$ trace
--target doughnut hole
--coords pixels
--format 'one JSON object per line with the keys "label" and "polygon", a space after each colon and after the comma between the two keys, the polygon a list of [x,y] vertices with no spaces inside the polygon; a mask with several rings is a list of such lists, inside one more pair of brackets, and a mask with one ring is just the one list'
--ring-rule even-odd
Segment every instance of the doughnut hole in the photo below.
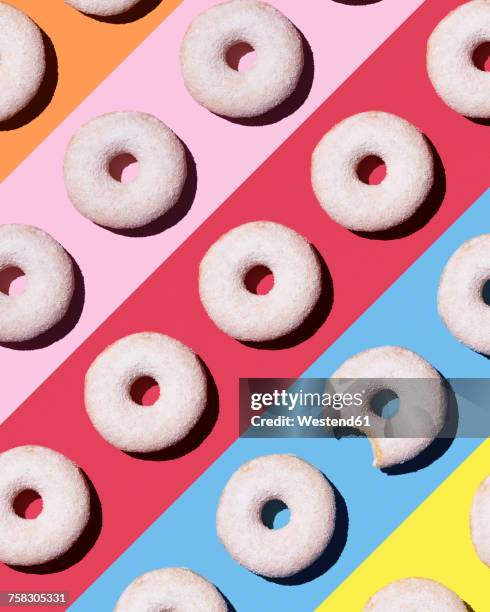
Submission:
{"label": "doughnut hole", "polygon": [[41,496],[34,490],[30,489],[26,489],[17,494],[13,502],[13,509],[16,515],[24,519],[35,519],[42,511],[43,505]]}
{"label": "doughnut hole", "polygon": [[481,44],[477,46],[472,55],[472,61],[476,68],[484,72],[490,72],[490,41]]}
{"label": "doughnut hole", "polygon": [[117,181],[124,184],[132,182],[137,178],[139,170],[139,165],[137,160],[131,153],[121,153],[112,158],[108,167],[109,173],[112,178]]}
{"label": "doughnut hole", "polygon": [[230,68],[238,72],[245,72],[249,70],[254,66],[256,59],[256,54],[254,48],[249,43],[243,42],[238,42],[229,48],[226,53],[226,62]]}
{"label": "doughnut hole", "polygon": [[245,276],[244,283],[248,291],[256,295],[264,295],[270,292],[274,285],[274,279],[272,271],[268,267],[261,265],[254,267],[247,272]]}
{"label": "doughnut hole", "polygon": [[287,525],[290,519],[290,511],[285,503],[278,499],[273,499],[266,502],[262,508],[261,513],[261,520],[264,525],[265,526],[270,529],[279,529]]}
{"label": "doughnut hole", "polygon": [[382,159],[375,155],[368,155],[359,162],[356,170],[359,180],[368,185],[379,185],[384,179],[387,172],[386,166]]}
{"label": "doughnut hole", "polygon": [[12,297],[20,294],[24,291],[27,282],[27,278],[24,273],[20,268],[13,266],[0,270],[0,291],[4,294]]}
{"label": "doughnut hole", "polygon": [[489,279],[484,282],[484,283],[482,287],[481,294],[483,301],[487,306],[490,306],[490,279]]}
{"label": "doughnut hole", "polygon": [[130,395],[133,401],[140,406],[147,407],[154,405],[160,395],[160,389],[158,384],[155,379],[149,376],[142,376],[133,382],[130,389]]}
{"label": "doughnut hole", "polygon": [[390,419],[396,415],[400,406],[399,396],[393,391],[389,389],[384,389],[377,392],[373,397],[371,401],[371,410],[378,416],[386,420]]}

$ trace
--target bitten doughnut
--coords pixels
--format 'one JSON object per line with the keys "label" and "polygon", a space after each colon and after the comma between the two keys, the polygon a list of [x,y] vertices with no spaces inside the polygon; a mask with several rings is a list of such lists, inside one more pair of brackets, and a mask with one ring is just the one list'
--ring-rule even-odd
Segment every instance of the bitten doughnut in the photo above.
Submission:
{"label": "bitten doughnut", "polygon": [[65,3],[86,14],[103,17],[108,17],[123,14],[138,4],[142,0],[65,0]]}
{"label": "bitten doughnut", "polygon": [[34,98],[40,87],[44,77],[46,68],[44,43],[41,31],[31,19],[19,9],[7,3],[0,2],[0,121],[4,121],[14,116],[26,106]]}
{"label": "bitten doughnut", "polygon": [[407,611],[434,612],[467,612],[467,608],[464,602],[452,591],[438,582],[423,578],[406,578],[392,582],[373,595],[363,608],[363,612],[403,612]]}
{"label": "bitten doughnut", "polygon": [[[232,337],[244,341],[263,341],[276,339],[286,335],[301,325],[312,311],[320,296],[322,287],[320,264],[312,246],[301,236],[293,230],[278,223],[263,221],[257,221],[238,226],[225,234],[209,249],[200,264],[199,277],[199,290],[202,303],[209,316],[220,329]],[[247,272],[259,266],[266,266],[274,275],[274,286],[266,295],[257,295],[247,289],[245,282]]]}
{"label": "bitten doughnut", "polygon": [[[42,564],[57,558],[69,550],[83,532],[90,515],[90,493],[84,477],[78,467],[63,455],[51,449],[40,446],[20,446],[6,451],[0,454],[0,561],[11,565],[28,566]],[[17,515],[14,509],[14,503],[17,496],[25,490],[34,490],[42,499],[42,510],[36,518],[27,519]]]}
{"label": "bitten doughnut", "polygon": [[[351,230],[371,232],[389,229],[398,225],[410,218],[425,201],[434,182],[434,162],[431,150],[423,134],[409,122],[393,114],[377,111],[370,111],[351,116],[337,124],[326,133],[317,145],[312,155],[311,178],[313,189],[321,206],[334,221]],[[372,156],[380,158],[386,166],[386,176],[378,185],[371,185],[362,181],[357,174],[359,166],[363,160]]]}
{"label": "bitten doughnut", "polygon": [[[216,114],[232,118],[242,118],[259,116],[276,107],[290,96],[296,88],[302,72],[304,63],[302,39],[295,27],[283,14],[269,4],[252,0],[231,0],[212,7],[195,18],[184,37],[180,53],[181,69],[185,85],[194,99],[203,106]],[[250,45],[256,53],[256,60],[252,68],[244,72],[233,69],[227,62],[227,52],[235,46],[244,43]]]}
{"label": "bitten doughnut", "polygon": [[[103,351],[90,366],[85,379],[85,403],[88,415],[96,429],[106,441],[118,448],[128,452],[147,452],[158,451],[171,446],[184,439],[198,421],[205,409],[207,402],[207,385],[205,372],[198,358],[187,346],[168,336],[153,332],[144,332],[130,335],[118,340]],[[160,396],[150,408],[144,408],[133,401],[130,393],[133,383],[144,377],[153,377],[160,389]]]}
{"label": "bitten doughnut", "polygon": [[[223,490],[217,511],[217,532],[225,548],[236,561],[251,571],[264,576],[276,578],[292,576],[308,567],[322,555],[331,539],[335,529],[336,513],[335,495],[331,486],[320,471],[307,462],[293,455],[276,454],[256,458],[242,465],[232,476]],[[282,501],[290,511],[290,521],[282,528],[272,529],[264,524],[261,514],[266,504],[274,500]]]}
{"label": "bitten doughnut", "polygon": [[473,118],[490,118],[490,73],[480,69],[474,63],[473,54],[480,45],[490,42],[490,2],[486,0],[473,0],[458,7],[447,15],[437,26],[428,40],[427,62],[428,74],[437,93],[447,105],[458,113]]}
{"label": "bitten doughnut", "polygon": [[471,535],[474,547],[481,561],[490,567],[490,476],[488,476],[481,484],[475,495],[471,510]]}
{"label": "bitten doughnut", "polygon": [[490,277],[490,234],[484,234],[467,241],[455,251],[445,266],[439,283],[438,296],[438,308],[440,316],[449,330],[459,341],[476,351],[486,354],[490,354],[490,306],[486,304],[482,293],[486,283]]}
{"label": "bitten doughnut", "polygon": [[[145,113],[132,111],[121,111],[99,116],[85,124],[76,132],[69,144],[64,158],[64,177],[68,196],[80,213],[97,224],[116,229],[127,229],[141,227],[162,216],[178,202],[182,192],[187,174],[186,157],[183,145],[174,133],[156,117]],[[123,184],[110,175],[110,162],[124,154],[132,155],[139,164],[138,176],[132,181]]]}
{"label": "bitten doughnut", "polygon": [[125,589],[116,605],[115,612],[127,612],[167,610],[186,611],[227,612],[228,607],[226,602],[214,585],[195,572],[185,568],[165,568],[149,572],[137,578]]}
{"label": "bitten doughnut", "polygon": [[[373,448],[375,467],[385,468],[401,464],[419,455],[437,436],[443,428],[446,420],[448,399],[441,376],[427,361],[417,354],[405,348],[394,346],[385,346],[365,350],[350,358],[341,365],[331,377],[337,391],[344,385],[348,387],[349,393],[354,393],[357,387],[364,396],[362,410],[357,408],[357,414],[368,414],[370,426],[357,428],[366,434]],[[397,413],[387,420],[376,414],[372,408],[373,399],[380,391],[392,390],[399,398],[399,408]]]}
{"label": "bitten doughnut", "polygon": [[10,224],[0,226],[0,271],[18,267],[27,276],[27,283],[23,292],[17,295],[9,296],[0,291],[0,342],[18,342],[33,339],[49,329],[62,320],[69,308],[75,288],[73,265],[70,257],[59,243],[41,229],[26,225]]}

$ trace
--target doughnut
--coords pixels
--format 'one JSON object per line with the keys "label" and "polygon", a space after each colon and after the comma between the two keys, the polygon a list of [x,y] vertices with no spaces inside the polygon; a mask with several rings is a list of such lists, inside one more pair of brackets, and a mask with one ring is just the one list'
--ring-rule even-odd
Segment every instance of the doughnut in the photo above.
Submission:
{"label": "doughnut", "polygon": [[[336,518],[336,505],[334,491],[322,473],[313,466],[299,457],[283,454],[274,454],[256,458],[242,465],[232,476],[223,490],[217,511],[216,523],[218,535],[226,549],[233,559],[249,570],[260,575],[273,578],[282,578],[292,576],[307,568],[323,554],[334,533]],[[290,511],[290,521],[282,528],[272,529],[264,524],[261,514],[265,505],[274,500],[282,501]]]}
{"label": "doughnut", "polygon": [[11,118],[28,105],[38,91],[44,78],[46,68],[45,51],[42,33],[36,24],[18,8],[0,1],[0,122]]}
{"label": "doughnut", "polygon": [[427,52],[427,67],[430,80],[440,98],[452,109],[462,115],[472,118],[482,119],[490,117],[490,73],[480,69],[475,65],[473,55],[480,45],[490,42],[490,3],[486,0],[473,0],[459,6],[445,17],[436,27],[429,38]]}
{"label": "doughnut", "polygon": [[[321,206],[334,221],[351,230],[369,232],[385,230],[399,225],[411,217],[426,200],[434,181],[434,162],[432,153],[424,136],[416,127],[396,115],[379,111],[369,111],[350,116],[331,128],[322,138],[313,151],[311,167],[311,179],[314,192]],[[384,162],[387,170],[386,177],[377,185],[366,184],[358,176],[357,171],[362,161],[374,155]]]}
{"label": "doughnut", "polygon": [[12,268],[20,268],[27,278],[27,286],[20,295],[10,296],[0,292],[0,342],[20,342],[35,338],[61,321],[67,312],[71,302],[75,287],[73,264],[70,257],[59,243],[41,229],[27,225],[15,224],[0,225],[0,272]]}
{"label": "doughnut", "polygon": [[[87,372],[85,380],[85,403],[88,415],[95,428],[105,440],[114,446],[127,452],[153,452],[172,446],[186,437],[204,412],[207,402],[207,385],[205,372],[198,358],[187,346],[168,336],[154,332],[144,332],[130,335],[120,339],[109,346],[94,361]],[[159,386],[161,394],[151,408],[143,408],[132,399],[130,391],[134,382],[145,377],[152,377]]]}
{"label": "doughnut", "polygon": [[[9,565],[28,566],[42,564],[60,557],[69,550],[83,532],[90,515],[90,493],[86,482],[79,468],[62,454],[45,447],[28,445],[16,447],[0,453],[0,561]],[[40,495],[43,504],[41,513],[34,519],[27,519],[17,515],[14,509],[14,503],[18,494],[31,489]]]}
{"label": "doughnut", "polygon": [[471,534],[474,547],[481,561],[490,567],[490,476],[488,476],[481,484],[475,495],[471,510]]}
{"label": "doughnut", "polygon": [[490,307],[485,303],[482,293],[486,283],[490,276],[490,234],[485,234],[466,241],[450,258],[444,269],[439,283],[438,294],[438,308],[440,316],[450,332],[463,344],[478,352],[485,354],[490,354]]}
{"label": "doughnut", "polygon": [[464,602],[452,591],[436,581],[424,578],[406,578],[392,582],[373,595],[363,608],[363,612],[423,612],[467,612],[467,608]]}
{"label": "doughnut", "polygon": [[115,612],[158,611],[183,611],[227,612],[228,607],[226,602],[214,585],[204,578],[190,569],[172,567],[152,571],[139,576],[125,589],[116,605]]}
{"label": "doughnut", "polygon": [[[373,467],[386,468],[404,463],[414,458],[430,445],[444,427],[446,419],[448,399],[441,376],[425,359],[408,349],[396,346],[384,346],[365,350],[350,358],[339,367],[332,376],[334,387],[339,391],[344,384],[352,394],[358,388],[363,390],[363,414],[369,415],[369,427],[360,426],[359,430],[366,434],[372,446],[374,455]],[[376,414],[372,407],[372,402],[377,393],[390,389],[398,396],[400,405],[397,413],[388,420]],[[414,437],[407,437],[411,432]],[[399,432],[399,437],[393,437]]]}
{"label": "doughnut", "polygon": [[[69,143],[64,160],[64,172],[65,184],[69,198],[81,214],[97,224],[114,229],[128,229],[142,227],[162,216],[178,202],[182,192],[187,174],[186,155],[183,145],[174,133],[156,117],[145,113],[133,111],[122,111],[107,114],[94,118],[79,128]],[[128,183],[123,183],[113,178],[110,173],[110,162],[124,154],[132,155],[139,163],[138,177]]]}
{"label": "doughnut", "polygon": [[[195,18],[185,35],[180,50],[181,69],[185,85],[192,97],[200,104],[214,113],[231,118],[247,118],[261,116],[286,100],[295,91],[303,70],[304,60],[302,39],[295,27],[283,14],[269,4],[253,0],[229,0],[208,9]],[[234,69],[227,63],[227,51],[242,43],[250,45],[256,53],[255,65],[244,73]]]}
{"label": "doughnut", "polygon": [[[222,331],[238,340],[259,342],[276,339],[285,336],[299,327],[311,313],[321,294],[322,284],[320,263],[312,246],[301,236],[293,230],[280,224],[266,221],[258,221],[241,225],[229,231],[210,247],[201,262],[199,272],[199,290],[202,303],[209,316]],[[247,289],[245,279],[248,272],[259,266],[266,266],[274,275],[274,286],[266,295],[257,295]]]}
{"label": "doughnut", "polygon": [[142,0],[65,0],[65,3],[85,14],[103,17],[108,17],[123,14],[138,4]]}

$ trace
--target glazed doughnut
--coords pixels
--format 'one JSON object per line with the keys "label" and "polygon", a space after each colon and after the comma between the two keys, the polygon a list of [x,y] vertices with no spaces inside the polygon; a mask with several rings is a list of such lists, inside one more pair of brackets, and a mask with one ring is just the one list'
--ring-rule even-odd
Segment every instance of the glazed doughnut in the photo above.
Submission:
{"label": "glazed doughnut", "polygon": [[[88,415],[96,429],[105,440],[114,446],[128,452],[153,452],[172,446],[186,437],[204,412],[207,402],[207,384],[204,369],[196,355],[184,344],[163,334],[152,332],[131,334],[115,342],[103,351],[90,366],[85,379],[85,402]],[[130,394],[132,384],[142,377],[151,377],[158,383],[161,393],[150,409],[144,409],[133,400]]]}
{"label": "glazed doughnut", "polygon": [[490,277],[490,234],[486,234],[468,240],[456,250],[447,263],[441,276],[438,292],[438,308],[440,316],[449,330],[459,341],[476,351],[486,354],[490,354],[490,307],[485,303],[482,293],[486,282]]}
{"label": "glazed doughnut", "polygon": [[[317,145],[312,155],[311,178],[313,189],[321,206],[334,221],[351,230],[371,232],[385,230],[398,225],[410,218],[425,201],[434,182],[434,164],[432,152],[423,134],[414,126],[402,118],[386,112],[370,111],[351,116],[337,124],[326,133]],[[377,185],[366,184],[356,175],[361,161],[372,156],[379,157],[387,167],[386,177]]]}
{"label": "glazed doughnut", "polygon": [[[236,561],[251,571],[263,576],[277,578],[292,576],[308,567],[323,554],[335,531],[336,507],[334,491],[322,473],[309,463],[293,455],[275,454],[260,457],[243,464],[232,476],[223,490],[217,511],[217,532],[225,548]],[[290,511],[289,523],[278,529],[271,529],[264,524],[261,516],[264,506],[275,499],[284,503]]]}
{"label": "glazed doughnut", "polygon": [[73,265],[70,257],[59,243],[41,229],[26,225],[9,224],[0,226],[0,271],[12,268],[20,268],[27,278],[27,286],[20,295],[10,296],[0,292],[0,342],[19,342],[33,339],[49,329],[62,320],[69,308],[75,288]]}
{"label": "glazed doughnut", "polygon": [[4,121],[14,116],[26,106],[34,98],[40,87],[44,77],[46,68],[44,43],[42,33],[36,24],[18,8],[0,1],[0,54],[1,58],[0,71],[0,121]]}
{"label": "glazed doughnut", "polygon": [[428,40],[427,64],[428,74],[437,93],[448,106],[457,112],[468,117],[483,119],[490,117],[490,73],[479,69],[474,62],[473,55],[478,46],[490,42],[490,3],[486,0],[473,0],[458,7],[447,15],[437,26]]}
{"label": "glazed doughnut", "polygon": [[363,612],[403,612],[407,611],[442,612],[467,612],[467,608],[464,602],[452,591],[438,582],[423,578],[406,578],[392,582],[373,595],[363,608]]}
{"label": "glazed doughnut", "polygon": [[[333,382],[336,389],[340,392],[342,385],[346,385],[353,394],[356,384],[363,394],[363,413],[369,414],[370,426],[357,428],[366,434],[373,448],[375,467],[385,468],[401,464],[415,457],[431,444],[441,431],[446,421],[448,397],[441,376],[427,361],[417,354],[405,348],[394,346],[384,346],[363,351],[345,361],[332,376]],[[371,405],[374,398],[380,391],[391,390],[398,396],[400,405],[397,413],[388,420],[373,412]]]}
{"label": "glazed doughnut", "polygon": [[[321,294],[322,284],[320,264],[313,248],[305,239],[293,230],[278,223],[263,221],[257,221],[238,226],[225,234],[211,246],[201,262],[199,273],[199,290],[202,303],[209,316],[222,331],[239,340],[257,342],[276,339],[288,334],[300,326],[311,313]],[[266,295],[256,295],[246,288],[245,279],[248,272],[259,266],[266,266],[274,275],[274,286]]]}
{"label": "glazed doughnut", "polygon": [[471,510],[471,534],[474,547],[481,561],[490,567],[490,476],[488,476],[481,484],[475,495]]}
{"label": "glazed doughnut", "polygon": [[128,612],[161,610],[186,611],[227,612],[228,607],[226,602],[214,585],[195,572],[185,568],[163,568],[146,573],[136,579],[125,589],[116,605],[115,612]]}
{"label": "glazed doughnut", "polygon": [[86,14],[103,17],[108,17],[123,14],[138,4],[142,0],[65,0],[65,3]]}
{"label": "glazed doughnut", "polygon": [[[187,174],[186,157],[183,145],[174,133],[156,117],[142,112],[129,111],[111,113],[97,117],[85,124],[75,133],[66,151],[64,163],[64,177],[68,196],[80,213],[97,224],[116,229],[125,229],[141,227],[160,217],[177,203],[181,195]],[[139,162],[139,171],[136,179],[128,183],[123,183],[113,178],[110,173],[110,162],[122,154],[130,154]]]}
{"label": "glazed doughnut", "polygon": [[[208,9],[195,18],[184,37],[180,54],[181,69],[185,85],[193,98],[200,104],[216,114],[232,118],[242,118],[259,116],[276,107],[290,96],[296,88],[302,72],[304,63],[302,39],[295,27],[283,14],[269,4],[253,0],[229,0]],[[235,46],[244,43],[250,44],[256,54],[256,62],[250,70],[243,72],[233,69],[227,62],[227,52]]]}
{"label": "glazed doughnut", "polygon": [[[84,477],[78,467],[63,455],[53,450],[40,446],[20,446],[6,451],[0,454],[0,561],[11,565],[28,566],[42,564],[57,558],[69,550],[83,532],[90,515],[90,493]],[[42,497],[43,507],[39,515],[33,519],[26,519],[18,516],[14,510],[14,503],[17,496],[25,490],[33,490]]]}

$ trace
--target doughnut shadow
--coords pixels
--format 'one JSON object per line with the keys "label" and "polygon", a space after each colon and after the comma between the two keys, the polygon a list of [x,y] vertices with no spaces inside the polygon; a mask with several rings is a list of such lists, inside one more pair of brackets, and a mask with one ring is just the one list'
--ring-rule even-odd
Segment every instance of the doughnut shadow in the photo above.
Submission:
{"label": "doughnut shadow", "polygon": [[18,342],[0,342],[0,346],[16,350],[29,351],[44,348],[64,338],[67,334],[71,332],[78,322],[82,313],[85,300],[85,285],[83,275],[77,263],[69,253],[73,266],[75,289],[68,309],[64,317],[55,325],[40,335],[32,339]]}
{"label": "doughnut shadow", "polygon": [[81,470],[89,489],[90,499],[90,516],[87,524],[84,530],[72,547],[62,556],[49,562],[40,565],[24,566],[8,565],[13,570],[28,574],[48,574],[61,572],[80,562],[94,546],[100,534],[102,527],[102,508],[98,494],[93,484],[85,472]]}
{"label": "doughnut shadow", "polygon": [[143,227],[124,229],[118,229],[101,226],[115,234],[128,237],[144,237],[153,236],[171,228],[181,221],[189,211],[194,201],[197,189],[197,167],[193,156],[185,143],[180,141],[184,148],[187,168],[187,175],[181,195],[178,202],[169,210],[161,216]]}
{"label": "doughnut shadow", "polygon": [[[150,461],[167,461],[180,458],[188,454],[198,448],[211,433],[217,421],[219,414],[219,392],[217,386],[211,373],[207,366],[199,356],[198,358],[205,372],[207,385],[207,402],[206,407],[199,420],[191,431],[184,439],[172,446],[161,450],[147,453],[133,452],[125,452],[129,457]],[[143,409],[151,410],[151,406]]]}
{"label": "doughnut shadow", "polygon": [[345,547],[347,540],[349,520],[347,506],[343,497],[333,483],[323,474],[325,478],[329,483],[333,490],[336,504],[336,518],[335,529],[332,538],[324,551],[318,559],[311,565],[303,570],[292,576],[281,578],[273,578],[262,576],[267,581],[286,586],[296,586],[307,583],[318,578],[334,566],[340,557]]}
{"label": "doughnut shadow", "polygon": [[379,2],[383,0],[332,0],[335,2],[342,4],[353,6],[358,6],[374,4]]}
{"label": "doughnut shadow", "polygon": [[318,259],[320,265],[322,286],[321,293],[317,303],[313,310],[304,322],[295,330],[285,336],[273,340],[260,342],[248,341],[240,341],[244,346],[261,350],[279,350],[291,348],[305,341],[315,334],[318,330],[325,322],[332,308],[334,299],[334,290],[332,277],[323,258],[314,245],[311,245]]}
{"label": "doughnut shadow", "polygon": [[139,0],[141,1],[124,13],[118,15],[108,16],[106,17],[95,15],[86,14],[90,17],[101,22],[113,24],[127,24],[143,18],[158,7],[162,2],[162,0]]}
{"label": "doughnut shadow", "polygon": [[41,29],[45,52],[46,68],[42,83],[36,94],[28,104],[14,116],[0,123],[0,131],[8,131],[17,129],[29,123],[42,113],[52,100],[58,83],[58,63],[55,48],[49,36]]}
{"label": "doughnut shadow", "polygon": [[224,600],[226,604],[227,608],[227,612],[238,612],[237,610],[230,601],[219,588],[215,585],[214,585],[216,589],[217,589],[221,596]]}
{"label": "doughnut shadow", "polygon": [[360,237],[377,240],[394,240],[404,238],[423,228],[435,215],[441,206],[445,196],[446,190],[446,175],[444,166],[437,150],[429,138],[424,136],[433,156],[434,164],[434,181],[430,191],[426,199],[413,215],[399,225],[395,227],[373,232],[357,231],[352,231],[352,233]]}
{"label": "doughnut shadow", "polygon": [[418,471],[427,467],[444,455],[453,442],[457,432],[459,420],[459,414],[456,396],[447,379],[439,372],[448,397],[448,411],[445,424],[440,433],[427,448],[414,458],[404,463],[399,465],[381,469],[382,472],[389,476],[402,475]]}
{"label": "doughnut shadow", "polygon": [[308,97],[313,83],[314,73],[314,59],[312,49],[304,35],[297,29],[302,41],[304,60],[304,66],[297,87],[289,97],[276,107],[257,117],[235,118],[217,115],[230,122],[245,126],[253,126],[258,127],[272,124],[278,122],[292,114],[302,106]]}

